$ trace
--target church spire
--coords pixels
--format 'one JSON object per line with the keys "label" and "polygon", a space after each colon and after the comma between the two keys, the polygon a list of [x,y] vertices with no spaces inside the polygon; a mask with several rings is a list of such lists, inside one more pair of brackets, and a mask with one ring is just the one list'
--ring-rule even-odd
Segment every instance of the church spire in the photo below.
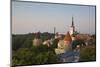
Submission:
{"label": "church spire", "polygon": [[71,36],[74,36],[75,31],[74,20],[72,15],[72,22],[70,28],[70,32],[69,32]]}
{"label": "church spire", "polygon": [[73,15],[72,17],[72,26],[74,26]]}

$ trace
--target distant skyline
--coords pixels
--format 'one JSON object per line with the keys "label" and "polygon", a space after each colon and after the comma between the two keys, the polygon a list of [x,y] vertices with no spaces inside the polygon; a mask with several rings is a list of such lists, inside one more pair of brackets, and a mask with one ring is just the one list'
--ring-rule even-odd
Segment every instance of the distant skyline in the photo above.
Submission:
{"label": "distant skyline", "polygon": [[56,32],[60,32],[58,33],[63,34],[70,30],[69,29],[71,25],[72,21],[72,15],[74,19],[75,30],[79,32],[79,33],[94,34],[95,32],[95,6],[88,6],[80,5],[82,6],[76,5],[71,5],[65,4],[67,5],[59,4],[52,4],[40,3],[28,2],[24,2],[12,1],[12,33],[15,34],[24,34],[36,32],[40,31],[41,32],[48,32],[53,33],[54,31],[54,27],[56,27]]}

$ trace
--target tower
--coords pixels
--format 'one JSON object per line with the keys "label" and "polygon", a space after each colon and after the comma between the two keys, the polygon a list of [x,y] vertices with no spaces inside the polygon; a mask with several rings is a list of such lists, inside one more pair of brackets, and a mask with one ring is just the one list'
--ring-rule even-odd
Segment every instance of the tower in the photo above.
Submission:
{"label": "tower", "polygon": [[74,20],[73,15],[72,17],[72,24],[71,24],[69,32],[71,36],[72,40],[75,40],[75,31]]}
{"label": "tower", "polygon": [[42,41],[40,35],[42,34],[39,32],[38,31],[35,35],[34,39],[33,40],[33,46],[38,46],[42,44]]}
{"label": "tower", "polygon": [[69,32],[71,36],[73,36],[75,32],[75,28],[73,18],[72,16],[72,23],[70,27],[70,31]]}

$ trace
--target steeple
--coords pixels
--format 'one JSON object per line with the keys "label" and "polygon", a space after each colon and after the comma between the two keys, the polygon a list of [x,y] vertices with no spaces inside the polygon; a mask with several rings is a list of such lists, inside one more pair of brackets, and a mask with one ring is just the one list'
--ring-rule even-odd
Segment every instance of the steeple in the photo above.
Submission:
{"label": "steeple", "polygon": [[72,18],[72,27],[74,27],[73,15]]}
{"label": "steeple", "polygon": [[75,32],[74,20],[73,15],[72,17],[72,23],[70,27],[70,31],[69,32],[71,36],[73,36]]}
{"label": "steeple", "polygon": [[71,27],[73,28],[73,34],[75,30],[74,22],[74,19],[72,15],[72,23]]}
{"label": "steeple", "polygon": [[75,41],[75,29],[73,16],[72,17],[72,25],[70,27],[70,31],[69,32],[71,36],[73,42],[74,39]]}

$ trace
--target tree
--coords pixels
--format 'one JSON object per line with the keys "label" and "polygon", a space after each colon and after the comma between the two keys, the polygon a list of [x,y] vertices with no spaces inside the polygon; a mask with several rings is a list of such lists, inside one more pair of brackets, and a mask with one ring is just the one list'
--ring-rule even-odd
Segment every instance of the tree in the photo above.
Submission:
{"label": "tree", "polygon": [[96,49],[94,48],[82,48],[80,52],[80,57],[79,61],[83,62],[90,61],[95,61],[96,59]]}
{"label": "tree", "polygon": [[43,64],[53,63],[57,63],[58,61],[55,53],[53,49],[50,47],[44,45],[40,45],[40,46],[29,48],[21,48],[17,50],[17,51],[13,53],[12,60],[12,65],[14,66],[19,65],[17,66],[22,65],[30,65]]}

